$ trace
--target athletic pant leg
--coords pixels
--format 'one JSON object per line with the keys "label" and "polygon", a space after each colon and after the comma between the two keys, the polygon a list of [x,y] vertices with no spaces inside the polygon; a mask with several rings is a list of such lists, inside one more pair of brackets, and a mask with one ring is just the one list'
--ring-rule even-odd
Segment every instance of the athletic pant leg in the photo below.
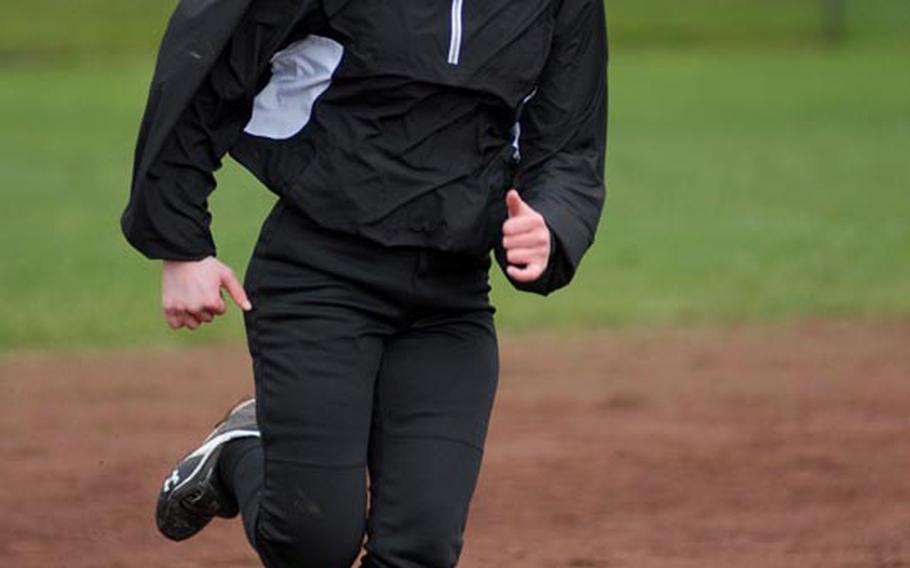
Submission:
{"label": "athletic pant leg", "polygon": [[456,565],[461,549],[469,505],[480,469],[483,447],[498,377],[498,351],[492,312],[482,309],[427,318],[388,343],[378,377],[369,463],[371,502],[364,568],[448,568]]}
{"label": "athletic pant leg", "polygon": [[254,307],[246,321],[255,374],[258,421],[261,432],[261,479],[251,479],[250,484],[260,483],[258,492],[235,488],[236,495],[252,495],[241,506],[252,543],[267,568],[348,568],[358,553],[365,533],[366,463],[375,381],[381,359],[387,329],[380,306],[354,285],[304,261],[303,247],[312,246],[291,219],[282,222],[280,206],[267,222],[248,271],[247,286]]}

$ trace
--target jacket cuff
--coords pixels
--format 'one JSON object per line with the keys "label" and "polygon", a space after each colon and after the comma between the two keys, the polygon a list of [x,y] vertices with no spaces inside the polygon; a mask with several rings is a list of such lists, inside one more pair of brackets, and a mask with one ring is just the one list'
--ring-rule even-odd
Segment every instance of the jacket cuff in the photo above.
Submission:
{"label": "jacket cuff", "polygon": [[564,281],[557,283],[557,288],[569,283],[583,257],[593,240],[588,230],[580,220],[563,204],[553,199],[542,198],[534,199],[533,197],[528,199],[529,205],[542,215],[547,225],[551,230],[551,235],[555,235],[556,239],[560,246],[560,259],[562,263]]}
{"label": "jacket cuff", "polygon": [[121,231],[128,242],[145,257],[151,260],[196,261],[212,256],[216,256],[216,249],[210,234],[207,235],[206,242],[180,246],[170,241],[153,234],[149,234],[135,228],[127,212],[121,218]]}

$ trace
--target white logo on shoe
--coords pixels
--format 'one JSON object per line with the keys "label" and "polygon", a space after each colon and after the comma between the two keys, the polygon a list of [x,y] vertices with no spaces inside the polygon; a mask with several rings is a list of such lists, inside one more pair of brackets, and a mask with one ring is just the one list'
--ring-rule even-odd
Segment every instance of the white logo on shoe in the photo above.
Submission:
{"label": "white logo on shoe", "polygon": [[165,480],[163,487],[163,492],[166,493],[172,490],[180,481],[179,473],[177,469],[174,469],[170,476]]}

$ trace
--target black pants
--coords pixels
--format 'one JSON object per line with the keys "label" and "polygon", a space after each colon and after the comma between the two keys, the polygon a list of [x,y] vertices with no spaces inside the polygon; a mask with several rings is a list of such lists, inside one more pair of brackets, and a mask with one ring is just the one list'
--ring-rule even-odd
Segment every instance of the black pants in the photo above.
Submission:
{"label": "black pants", "polygon": [[[255,374],[258,420],[263,438],[238,443],[227,449],[221,471],[226,484],[237,495],[249,539],[268,568],[346,568],[353,563],[367,535],[363,567],[442,568],[457,565],[469,504],[478,474],[498,376],[498,349],[488,291],[489,258],[413,247],[386,247],[366,239],[321,229],[292,206],[279,202],[267,219],[248,270],[246,286],[254,307],[245,320]],[[369,476],[369,514],[367,510],[367,472]]]}

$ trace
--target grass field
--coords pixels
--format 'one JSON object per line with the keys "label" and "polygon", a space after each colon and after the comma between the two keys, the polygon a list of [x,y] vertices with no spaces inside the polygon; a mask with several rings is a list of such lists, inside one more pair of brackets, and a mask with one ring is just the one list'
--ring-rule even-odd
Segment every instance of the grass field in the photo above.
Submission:
{"label": "grass field", "polygon": [[[898,38],[910,23],[910,6],[902,0],[848,2],[848,43],[826,48],[820,40],[818,1],[693,0],[682,8],[679,2],[616,0],[607,3],[613,40],[607,208],[599,236],[572,287],[545,300],[512,291],[496,271],[495,300],[503,329],[790,319],[818,315],[892,317],[910,313],[910,161],[910,43]],[[0,118],[4,127],[0,150],[4,206],[0,210],[0,244],[5,252],[0,281],[7,305],[0,320],[0,349],[202,343],[241,337],[238,314],[192,337],[170,334],[158,314],[158,267],[134,254],[119,235],[118,218],[126,199],[134,138],[152,64],[151,55],[173,1],[87,0],[77,7],[57,0],[11,0],[13,9],[0,22]],[[271,196],[236,166],[227,166],[212,204],[220,254],[241,272]]]}
{"label": "grass field", "polygon": [[[511,291],[497,273],[495,297],[504,329],[523,329],[542,325],[583,326],[730,321],[825,315],[887,317],[910,313],[910,181],[910,77],[904,48],[860,47],[842,49],[614,50],[611,77],[612,115],[608,161],[608,204],[599,236],[572,288],[544,300]],[[0,166],[7,205],[1,211],[0,245],[6,251],[0,274],[6,305],[0,325],[1,347],[73,347],[207,341],[240,338],[239,318],[233,317],[190,339],[167,333],[158,314],[158,267],[134,255],[118,234],[118,217],[126,197],[133,139],[151,63],[145,59],[117,64],[5,68],[0,96],[0,117],[7,133],[0,141]],[[272,197],[237,167],[227,168],[212,203],[221,256],[242,271],[261,219]]]}
{"label": "grass field", "polygon": [[[821,38],[823,0],[677,0],[606,0],[612,39],[621,44],[663,44],[694,43],[736,44],[798,44],[817,43]],[[75,2],[60,0],[4,0],[4,16],[0,21],[0,56],[54,57],[90,54],[107,58],[125,53],[146,52],[154,47],[176,0],[82,0]],[[846,0],[847,35],[850,40],[887,42],[906,37],[910,21],[910,4],[904,0]]]}

